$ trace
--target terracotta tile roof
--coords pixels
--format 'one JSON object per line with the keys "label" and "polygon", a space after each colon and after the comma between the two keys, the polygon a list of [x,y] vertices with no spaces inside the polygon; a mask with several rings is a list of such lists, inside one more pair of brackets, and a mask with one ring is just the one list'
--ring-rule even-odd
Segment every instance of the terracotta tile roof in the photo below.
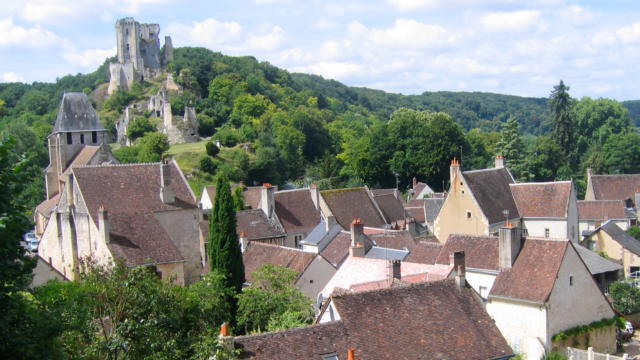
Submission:
{"label": "terracotta tile roof", "polygon": [[399,193],[397,189],[393,188],[388,188],[390,189],[370,189],[371,193],[375,196],[384,195],[395,195],[393,196],[399,195]]}
{"label": "terracotta tile roof", "polygon": [[373,197],[378,206],[384,215],[387,221],[391,223],[395,222],[396,223],[400,222],[404,223],[406,217],[402,202],[392,194],[388,194],[384,195],[377,195]]}
{"label": "terracotta tile roof", "polygon": [[521,217],[543,217],[566,218],[568,210],[570,194],[573,186],[572,181],[560,181],[556,182],[536,183],[526,183],[510,184],[511,190]]}
{"label": "terracotta tile roof", "polygon": [[423,207],[424,205],[425,199],[410,199],[412,200],[408,200],[405,204],[405,207]]}
{"label": "terracotta tile roof", "polygon": [[623,219],[627,218],[625,211],[625,204],[623,200],[596,200],[594,201],[578,201],[578,211],[580,220],[598,220],[619,219]]}
{"label": "terracotta tile roof", "polygon": [[265,213],[261,209],[255,210],[245,210],[236,212],[236,217],[237,221],[236,228],[238,234],[244,232],[249,240],[253,240],[270,238],[283,237],[286,235],[282,229],[274,223],[270,222]]}
{"label": "terracotta tile roof", "polygon": [[[251,209],[258,209],[260,206],[262,186],[249,186],[251,187],[246,187],[243,193],[244,201],[246,206],[247,206]],[[277,191],[277,187],[274,186],[274,191]]]}
{"label": "terracotta tile roof", "polygon": [[512,268],[507,270],[502,270],[498,275],[490,292],[490,296],[496,296],[520,299],[543,303],[547,301],[553,288],[561,264],[570,241],[562,241],[531,239],[526,239],[523,247]]}
{"label": "terracotta tile roof", "polygon": [[405,207],[404,209],[408,215],[410,217],[416,220],[416,222],[421,223],[425,223],[425,212],[423,207]]}
{"label": "terracotta tile roof", "polygon": [[293,270],[300,275],[302,274],[317,255],[313,253],[291,248],[257,242],[249,242],[243,254],[243,259],[245,271],[245,278],[251,283],[253,272],[265,264],[269,264],[284,267]]}
{"label": "terracotta tile roof", "polygon": [[436,264],[449,264],[450,254],[454,252],[461,251],[465,251],[465,259],[466,267],[470,268],[490,270],[498,270],[499,259],[498,238],[489,236],[480,236],[461,234],[450,234],[436,260]]}
{"label": "terracotta tile roof", "polygon": [[97,224],[98,209],[101,205],[107,210],[109,219],[112,249],[115,253],[123,256],[130,265],[148,264],[148,259],[160,262],[181,261],[182,257],[177,250],[160,224],[155,219],[152,213],[176,210],[197,209],[196,200],[175,162],[169,164],[170,187],[175,194],[175,202],[171,204],[164,204],[160,199],[161,163],[117,165],[83,166],[71,168],[92,220]]}
{"label": "terracotta tile roof", "polygon": [[442,250],[443,245],[438,242],[420,241],[412,248],[410,253],[404,261],[419,263],[428,264],[435,264],[438,256]]}
{"label": "terracotta tile roof", "polygon": [[417,199],[416,198],[427,186],[427,184],[422,182],[418,182],[413,188],[413,199]]}
{"label": "terracotta tile roof", "polygon": [[442,280],[446,278],[446,276],[434,275],[431,280],[429,280],[429,273],[422,273],[420,274],[408,275],[399,279],[391,278],[375,281],[352,285],[348,290],[351,292],[359,292],[376,290],[389,288],[392,287],[396,287],[405,286],[412,283],[419,283],[428,281],[433,281]]}
{"label": "terracotta tile roof", "polygon": [[36,207],[36,211],[40,213],[48,218],[49,217],[52,210],[56,207],[58,203],[60,198],[60,194],[56,194],[55,196],[42,202]]}
{"label": "terracotta tile roof", "polygon": [[369,196],[368,191],[364,188],[348,188],[346,189],[327,190],[320,192],[323,198],[338,222],[344,228],[349,230],[352,220],[359,217],[364,225],[370,227],[384,228],[386,224],[384,219],[374,203]]}
{"label": "terracotta tile roof", "polygon": [[78,166],[83,166],[88,164],[94,156],[99,150],[101,146],[91,146],[85,145],[78,153],[69,164],[63,173],[64,176],[70,172],[71,167]]}
{"label": "terracotta tile roof", "polygon": [[338,266],[348,255],[351,242],[351,236],[349,232],[341,231],[320,253],[325,259],[335,266]]}
{"label": "terracotta tile roof", "polygon": [[594,200],[623,200],[630,199],[635,202],[635,194],[640,188],[640,174],[620,174],[616,175],[591,175],[591,183],[593,188]]}
{"label": "terracotta tile roof", "polygon": [[375,245],[381,247],[401,250],[406,249],[410,250],[417,244],[413,237],[408,231],[404,230],[388,230],[383,232],[374,234],[367,235],[368,238],[374,241]]}
{"label": "terracotta tile roof", "polygon": [[236,347],[244,349],[244,359],[301,359],[322,360],[321,355],[335,353],[342,359],[346,358],[347,350],[353,347],[357,358],[381,360],[412,359],[484,360],[510,355],[512,351],[472,290],[468,288],[460,291],[453,280],[444,280],[364,292],[339,294],[333,297],[332,301],[341,317],[339,321],[276,332],[235,338]]}
{"label": "terracotta tile roof", "polygon": [[309,189],[299,189],[295,190],[279,191],[274,194],[275,206],[275,211],[279,220],[287,233],[303,231],[309,231],[319,224],[321,219],[320,212],[314,205]]}
{"label": "terracotta tile roof", "polygon": [[514,183],[513,178],[506,168],[494,168],[481,170],[467,171],[463,172],[462,174],[468,186],[477,202],[490,224],[498,223],[506,220],[502,210],[508,210],[510,219],[520,217],[517,207],[512,195],[509,185]]}

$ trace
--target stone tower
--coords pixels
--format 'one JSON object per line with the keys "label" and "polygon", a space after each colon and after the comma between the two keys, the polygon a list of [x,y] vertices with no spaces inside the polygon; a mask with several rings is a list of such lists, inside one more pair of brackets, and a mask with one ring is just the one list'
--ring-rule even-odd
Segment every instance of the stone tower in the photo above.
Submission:
{"label": "stone tower", "polygon": [[134,81],[140,81],[157,76],[163,68],[173,57],[173,50],[170,37],[165,36],[165,49],[161,52],[159,36],[160,28],[159,24],[142,24],[131,18],[124,18],[116,21],[117,57],[119,62],[110,64],[110,81],[108,91],[109,96],[118,89],[129,90]]}
{"label": "stone tower", "polygon": [[[46,180],[47,200],[60,193],[63,186],[63,175],[68,166],[78,158],[80,154],[87,146],[91,146],[92,157],[108,143],[109,137],[108,131],[102,126],[96,113],[84,92],[64,93],[52,133],[48,137],[48,143],[50,163],[46,170]],[[110,154],[109,150],[103,150],[107,152]],[[80,161],[85,159],[77,159]]]}

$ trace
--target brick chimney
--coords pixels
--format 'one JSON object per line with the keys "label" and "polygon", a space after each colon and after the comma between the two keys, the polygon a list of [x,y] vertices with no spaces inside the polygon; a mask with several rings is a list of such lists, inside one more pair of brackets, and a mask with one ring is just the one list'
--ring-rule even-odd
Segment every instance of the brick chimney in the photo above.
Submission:
{"label": "brick chimney", "polygon": [[353,349],[348,349],[347,360],[362,360],[360,359],[356,359],[355,356],[355,350]]}
{"label": "brick chimney", "polygon": [[401,261],[399,260],[391,260],[388,262],[389,274],[391,275],[391,279],[394,279],[401,280]]}
{"label": "brick chimney", "polygon": [[499,154],[498,154],[495,159],[495,168],[504,168],[505,166],[505,164],[503,155]]}
{"label": "brick chimney", "polygon": [[218,344],[223,348],[229,351],[235,350],[234,349],[234,344],[233,337],[231,336],[228,324],[225,321],[220,327],[220,331],[218,339]]}
{"label": "brick chimney", "polygon": [[310,188],[310,192],[311,198],[315,206],[316,210],[319,210],[319,191],[316,184],[311,184],[309,190]]}
{"label": "brick chimney", "polygon": [[261,190],[261,196],[260,207],[269,219],[271,219],[273,214],[275,205],[274,196],[274,187],[269,183],[264,183]]}
{"label": "brick chimney", "polygon": [[357,218],[352,221],[351,226],[351,240],[350,255],[354,257],[364,257],[369,250],[371,249],[372,245],[371,241],[364,234],[364,226],[362,223],[360,218]]}
{"label": "brick chimney", "polygon": [[106,245],[110,243],[110,235],[108,217],[108,213],[102,205],[98,208],[98,226],[100,237]]}
{"label": "brick chimney", "polygon": [[458,176],[460,172],[460,166],[459,161],[455,158],[454,158],[451,163],[450,168],[450,179],[451,187],[452,189],[457,182]]}
{"label": "brick chimney", "polygon": [[171,188],[171,175],[170,164],[164,161],[160,166],[160,183],[161,187],[160,192],[160,198],[163,203],[167,204],[171,204],[175,202],[175,194]]}
{"label": "brick chimney", "polygon": [[466,283],[466,278],[465,274],[466,272],[465,255],[464,251],[460,251],[456,252],[452,252],[450,255],[450,264],[452,265],[455,272],[455,281],[457,286],[461,291],[465,287]]}
{"label": "brick chimney", "polygon": [[519,253],[521,245],[521,229],[518,227],[514,227],[508,221],[505,226],[499,229],[499,267],[502,269],[508,269],[512,267]]}

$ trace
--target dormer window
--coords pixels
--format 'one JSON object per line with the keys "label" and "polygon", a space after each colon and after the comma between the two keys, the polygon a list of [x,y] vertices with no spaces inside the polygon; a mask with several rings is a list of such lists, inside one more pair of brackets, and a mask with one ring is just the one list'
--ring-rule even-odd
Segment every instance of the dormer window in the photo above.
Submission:
{"label": "dormer window", "polygon": [[335,353],[330,353],[332,354],[327,354],[321,355],[321,359],[324,360],[339,360],[338,355]]}

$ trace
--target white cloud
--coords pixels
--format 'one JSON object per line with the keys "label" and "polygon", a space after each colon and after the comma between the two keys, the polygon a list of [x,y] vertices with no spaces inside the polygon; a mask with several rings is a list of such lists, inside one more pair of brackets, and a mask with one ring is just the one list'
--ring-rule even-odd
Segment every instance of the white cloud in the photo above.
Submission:
{"label": "white cloud", "polygon": [[116,12],[127,14],[135,15],[139,14],[144,7],[162,5],[176,0],[20,0],[18,6],[14,6],[12,13],[19,16],[23,19],[34,22],[57,23],[62,23],[74,17],[93,15],[99,17],[104,16],[104,13]]}
{"label": "white cloud", "polygon": [[428,24],[409,19],[397,19],[392,27],[384,29],[374,29],[370,30],[368,37],[370,41],[381,46],[397,48],[422,48],[438,46],[448,44],[454,42],[460,38],[460,35],[451,32],[439,25]]}
{"label": "white cloud", "polygon": [[274,50],[281,46],[284,41],[285,37],[285,32],[282,28],[278,26],[273,26],[269,32],[265,34],[255,35],[251,35],[247,40],[247,44],[249,48],[257,50]]}
{"label": "white cloud", "polygon": [[326,78],[335,79],[340,79],[344,80],[357,75],[361,75],[364,66],[353,62],[322,61],[306,65],[307,66],[296,67],[291,70],[301,72],[308,72],[320,75]]}
{"label": "white cloud", "polygon": [[632,43],[640,41],[640,22],[636,22],[628,26],[621,28],[616,31],[616,34],[620,40],[624,43]]}
{"label": "white cloud", "polygon": [[108,49],[89,49],[78,52],[79,51],[66,52],[61,54],[62,57],[69,61],[72,66],[77,67],[83,68],[89,70],[93,70],[104,62],[106,58],[116,55],[116,46]]}
{"label": "white cloud", "polygon": [[63,47],[68,46],[68,40],[60,37],[51,31],[44,28],[39,24],[29,28],[24,27],[14,24],[12,17],[11,18],[0,19],[0,46],[15,46],[23,48],[40,48]]}
{"label": "white cloud", "polygon": [[493,32],[507,32],[522,31],[534,28],[542,28],[544,25],[540,18],[540,12],[536,10],[519,10],[521,11],[505,12],[492,12],[480,18],[480,26],[486,31]]}
{"label": "white cloud", "polygon": [[413,10],[421,8],[436,6],[443,2],[440,0],[388,0],[389,4],[390,3],[400,10],[405,11],[409,10]]}
{"label": "white cloud", "polygon": [[577,5],[573,5],[566,8],[562,9],[558,12],[561,18],[562,19],[567,21],[575,26],[580,26],[593,25],[601,16],[582,7]]}
{"label": "white cloud", "polygon": [[7,72],[2,74],[2,82],[8,83],[21,82],[26,82],[26,81],[23,77],[19,75],[14,72]]}
{"label": "white cloud", "polygon": [[222,44],[234,43],[240,40],[244,35],[244,29],[238,22],[222,22],[212,18],[199,22],[194,22],[189,25],[179,24],[173,24],[168,27],[167,33],[178,39],[179,44],[181,39],[185,44],[193,44],[211,47],[216,47]]}
{"label": "white cloud", "polygon": [[311,24],[310,28],[314,30],[318,30],[322,31],[332,29],[336,27],[337,27],[337,23],[331,20],[324,18],[322,18],[317,20],[312,24]]}

